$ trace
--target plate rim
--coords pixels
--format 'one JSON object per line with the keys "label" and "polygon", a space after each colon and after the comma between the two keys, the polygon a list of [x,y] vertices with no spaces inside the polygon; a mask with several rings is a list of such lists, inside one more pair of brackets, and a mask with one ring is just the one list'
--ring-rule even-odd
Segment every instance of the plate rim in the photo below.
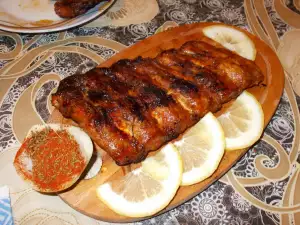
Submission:
{"label": "plate rim", "polygon": [[74,28],[85,24],[95,19],[105,13],[109,8],[113,6],[113,4],[118,0],[108,0],[110,1],[104,3],[97,11],[98,12],[90,12],[91,15],[84,19],[77,21],[79,22],[72,23],[73,20],[80,18],[80,16],[73,18],[67,19],[55,24],[47,25],[49,26],[33,27],[18,27],[7,25],[1,24],[0,22],[0,31],[13,32],[13,33],[30,34],[48,33],[62,31],[72,28]]}
{"label": "plate rim", "polygon": [[[181,25],[154,35],[147,38],[125,49],[104,62],[96,67],[105,67],[110,66],[110,64],[123,58],[123,53],[126,55],[129,48],[135,46],[135,48],[139,48],[142,43],[145,44],[144,40],[146,40],[146,43],[152,42],[153,38],[163,37],[166,33],[171,32],[178,31],[179,36],[180,31],[186,28],[188,33],[191,30],[187,28],[193,27],[196,29],[203,29],[200,27],[197,26],[221,25],[230,26],[234,28],[244,32],[259,44],[260,48],[266,49],[270,53],[270,58],[273,63],[276,62],[278,67],[279,67],[280,71],[277,71],[276,78],[278,82],[276,82],[280,87],[276,91],[276,98],[273,104],[277,106],[269,110],[268,116],[265,115],[265,129],[273,116],[277,109],[282,95],[284,90],[284,85],[285,79],[284,70],[277,55],[275,51],[258,37],[246,30],[242,29],[239,27],[228,24],[216,22],[196,22],[198,23],[187,24]],[[240,150],[236,151],[237,155],[236,160],[232,162],[229,168],[224,170],[216,176],[212,175],[214,181],[209,181],[202,189],[189,193],[183,200],[179,200],[176,204],[172,204],[174,199],[170,202],[166,208],[155,214],[151,216],[147,217],[138,217],[136,218],[126,217],[118,215],[123,218],[117,219],[113,219],[105,217],[105,214],[95,216],[94,214],[84,211],[68,202],[66,197],[63,192],[58,195],[64,202],[74,209],[83,214],[92,218],[100,220],[107,222],[124,223],[133,222],[137,222],[152,218],[167,212],[172,209],[190,200],[197,195],[206,189],[211,185],[218,180],[231,169],[233,165],[243,157],[247,152],[249,148]],[[178,39],[178,36],[177,36],[172,39]],[[274,81],[274,77],[271,81]]]}

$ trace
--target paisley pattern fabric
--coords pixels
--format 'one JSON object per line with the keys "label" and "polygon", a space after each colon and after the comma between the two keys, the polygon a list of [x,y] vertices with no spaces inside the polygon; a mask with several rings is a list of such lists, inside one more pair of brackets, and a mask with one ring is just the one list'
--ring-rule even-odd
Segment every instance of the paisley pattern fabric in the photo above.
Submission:
{"label": "paisley pattern fabric", "polygon": [[[63,32],[39,35],[22,35],[0,32],[0,177],[0,186],[9,185],[11,192],[11,200],[15,224],[23,225],[46,224],[56,225],[65,224],[79,225],[108,224],[88,217],[72,209],[57,196],[44,195],[32,190],[17,176],[12,164],[14,156],[27,131],[32,125],[48,119],[53,108],[49,101],[50,94],[54,91],[61,79],[72,74],[85,72],[107,59],[124,48],[165,29],[182,24],[204,21],[219,21],[249,30],[270,45],[278,55],[286,72],[286,81],[284,93],[279,106],[268,126],[261,141],[254,146],[228,173],[200,194],[184,204],[162,215],[137,223],[141,225],[157,224],[208,225],[224,224],[233,225],[263,224],[267,225],[295,225],[300,224],[300,166],[299,146],[300,134],[299,110],[300,104],[300,47],[300,4],[299,0],[183,0],[119,0],[104,16],[84,26]],[[90,177],[98,171],[93,171],[86,176]],[[98,167],[101,162],[95,160]]]}

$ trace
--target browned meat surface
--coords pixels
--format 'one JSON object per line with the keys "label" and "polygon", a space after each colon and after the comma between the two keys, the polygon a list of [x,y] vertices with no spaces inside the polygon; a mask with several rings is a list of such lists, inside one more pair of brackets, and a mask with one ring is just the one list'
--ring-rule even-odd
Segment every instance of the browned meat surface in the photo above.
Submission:
{"label": "browned meat surface", "polygon": [[101,2],[105,1],[109,1],[107,0],[59,0],[55,3],[54,8],[54,9],[57,15],[63,18],[72,18],[85,13],[90,9],[94,7]]}
{"label": "browned meat surface", "polygon": [[193,125],[209,111],[215,112],[221,108],[223,103],[227,102],[236,97],[245,89],[258,84],[263,80],[263,75],[255,63],[239,56],[217,45],[208,38],[201,41],[193,41],[185,43],[181,48],[168,50],[161,53],[155,58],[139,58],[132,60],[122,60],[114,64],[109,68],[96,68],[82,75],[73,75],[61,81],[57,91],[52,97],[52,104],[61,112],[64,117],[72,119],[90,135],[92,139],[114,159],[118,165],[124,165],[139,162],[145,158],[149,152],[157,149],[167,142],[177,137],[189,127]]}

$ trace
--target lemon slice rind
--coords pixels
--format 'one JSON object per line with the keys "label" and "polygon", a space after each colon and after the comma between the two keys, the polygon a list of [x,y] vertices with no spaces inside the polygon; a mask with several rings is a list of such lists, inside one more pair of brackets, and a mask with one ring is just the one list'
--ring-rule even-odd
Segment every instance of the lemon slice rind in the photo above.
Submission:
{"label": "lemon slice rind", "polygon": [[[121,215],[129,217],[143,217],[152,215],[158,212],[163,209],[168,205],[175,195],[177,191],[181,181],[182,175],[182,163],[180,155],[174,145],[170,143],[162,148],[160,151],[165,156],[168,167],[170,172],[168,177],[163,180],[159,180],[162,188],[160,192],[153,196],[149,197],[145,197],[145,200],[139,202],[129,201],[122,195],[115,192],[113,190],[110,183],[105,183],[97,188],[97,196],[112,210],[116,212]],[[138,174],[144,172],[142,168],[139,168],[131,172],[132,173]],[[147,160],[152,157],[148,157]]]}
{"label": "lemon slice rind", "polygon": [[[218,117],[219,122],[222,124],[225,119],[230,119],[230,115],[232,108],[234,108],[236,104],[240,104],[244,110],[247,110],[249,115],[251,115],[251,118],[242,118],[250,125],[250,129],[245,130],[247,131],[242,131],[238,128],[236,128],[239,132],[237,137],[230,137],[226,136],[226,132],[225,131],[226,150],[232,150],[243,149],[252,146],[261,136],[263,132],[264,126],[264,114],[261,105],[253,95],[246,91],[244,91],[235,101],[231,107],[224,113]],[[223,130],[226,130],[225,126]],[[237,116],[232,116],[235,117]],[[241,118],[243,117],[238,117]]]}
{"label": "lemon slice rind", "polygon": [[[208,113],[193,127],[190,129],[199,129],[204,126],[207,130],[205,128],[206,137],[199,136],[200,141],[206,141],[202,139],[208,138],[211,140],[208,140],[212,143],[212,147],[209,149],[203,149],[203,151],[200,150],[197,154],[199,154],[199,158],[200,156],[206,153],[204,163],[201,165],[193,168],[189,171],[183,172],[181,186],[185,186],[194,184],[200,182],[209,177],[213,174],[219,165],[224,153],[225,145],[225,139],[223,130],[220,124],[216,118],[212,113]],[[191,130],[188,130],[180,140],[174,143],[174,144],[179,150],[183,158],[183,154],[189,154],[182,150],[181,152],[180,148],[181,144],[184,139],[184,137],[188,137]]]}
{"label": "lemon slice rind", "polygon": [[245,58],[253,61],[256,57],[256,50],[255,45],[251,39],[244,33],[238,30],[228,26],[222,25],[214,25],[203,28],[203,31],[204,35],[210,38],[224,46],[226,48],[232,51]]}

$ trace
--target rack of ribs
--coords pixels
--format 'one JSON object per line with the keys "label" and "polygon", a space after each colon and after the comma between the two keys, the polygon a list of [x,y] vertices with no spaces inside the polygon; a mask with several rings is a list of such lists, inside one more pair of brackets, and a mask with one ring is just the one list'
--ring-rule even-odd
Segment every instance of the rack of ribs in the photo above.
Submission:
{"label": "rack of ribs", "polygon": [[61,17],[64,18],[73,18],[82,14],[86,13],[86,12],[94,7],[101,2],[108,1],[110,0],[58,0],[54,5],[54,9],[56,14]]}
{"label": "rack of ribs", "polygon": [[165,50],[154,58],[138,58],[131,60],[124,59],[117,62],[108,68],[96,68],[84,74],[80,74],[67,77],[60,82],[57,92],[52,95],[52,103],[61,113],[65,118],[70,118],[88,133],[95,143],[108,153],[119,165],[125,165],[142,161],[150,151],[156,150],[164,144],[177,137],[187,129],[195,124],[208,112],[217,112],[223,104],[237,97],[243,90],[259,84],[263,79],[263,74],[255,63],[219,46],[209,39],[205,38],[201,40],[187,42],[177,49]]}

